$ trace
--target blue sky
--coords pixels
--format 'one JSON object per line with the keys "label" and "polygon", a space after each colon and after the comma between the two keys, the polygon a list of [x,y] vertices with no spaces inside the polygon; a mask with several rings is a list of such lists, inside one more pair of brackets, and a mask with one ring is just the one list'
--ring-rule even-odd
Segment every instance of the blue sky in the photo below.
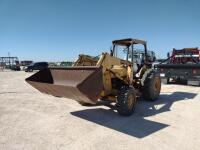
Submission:
{"label": "blue sky", "polygon": [[97,55],[104,51],[109,51],[112,40],[117,39],[130,37],[142,39],[148,41],[148,48],[154,50],[159,57],[165,57],[167,52],[173,48],[196,47],[200,47],[200,0],[0,0],[0,56],[7,56],[9,51],[12,56],[18,56],[20,60],[29,59],[36,61],[51,61],[74,60],[81,53],[93,55]]}

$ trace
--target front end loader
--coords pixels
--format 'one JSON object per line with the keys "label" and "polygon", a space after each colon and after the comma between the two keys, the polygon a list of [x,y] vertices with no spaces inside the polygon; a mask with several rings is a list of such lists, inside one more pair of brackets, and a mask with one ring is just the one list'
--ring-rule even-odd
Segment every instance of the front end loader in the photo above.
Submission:
{"label": "front end loader", "polygon": [[[146,100],[153,101],[158,99],[160,92],[161,86],[160,77],[159,73],[154,70],[151,66],[152,62],[148,59],[146,42],[141,40],[134,39],[127,39],[115,40],[113,42],[113,47],[110,53],[103,53],[98,57],[91,57],[87,55],[80,55],[79,57],[72,67],[53,67],[47,68],[38,72],[26,79],[28,83],[41,92],[52,95],[58,97],[63,97],[72,99],[78,101],[81,105],[91,104],[95,104],[99,99],[107,100],[111,102],[115,102],[118,113],[122,115],[127,116],[131,115],[134,111],[136,100],[138,96],[142,96]],[[143,59],[139,63],[134,56],[134,44],[139,44],[143,45],[144,49],[144,55]]]}

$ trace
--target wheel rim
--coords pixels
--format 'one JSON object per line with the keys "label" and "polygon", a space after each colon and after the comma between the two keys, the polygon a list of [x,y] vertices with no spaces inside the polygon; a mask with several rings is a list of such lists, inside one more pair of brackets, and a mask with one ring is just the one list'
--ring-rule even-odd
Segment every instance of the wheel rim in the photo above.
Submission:
{"label": "wheel rim", "polygon": [[154,88],[155,91],[160,91],[160,81],[159,77],[155,77],[155,81]]}
{"label": "wheel rim", "polygon": [[127,105],[129,109],[132,109],[133,108],[134,100],[134,96],[133,95],[129,95],[127,101]]}

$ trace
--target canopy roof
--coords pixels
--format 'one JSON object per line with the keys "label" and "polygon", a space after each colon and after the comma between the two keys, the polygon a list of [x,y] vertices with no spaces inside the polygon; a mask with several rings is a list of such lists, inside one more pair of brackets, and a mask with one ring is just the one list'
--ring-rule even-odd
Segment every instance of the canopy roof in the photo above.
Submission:
{"label": "canopy roof", "polygon": [[146,41],[141,40],[137,39],[127,38],[128,39],[125,39],[115,40],[111,42],[115,45],[129,46],[132,44],[141,44],[146,45]]}

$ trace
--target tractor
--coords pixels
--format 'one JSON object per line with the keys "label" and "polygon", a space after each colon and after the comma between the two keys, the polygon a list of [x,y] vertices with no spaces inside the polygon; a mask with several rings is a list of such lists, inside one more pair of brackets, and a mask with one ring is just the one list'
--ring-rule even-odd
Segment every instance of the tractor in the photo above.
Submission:
{"label": "tractor", "polygon": [[[35,88],[44,93],[52,95],[58,97],[63,97],[71,99],[78,101],[81,105],[94,104],[101,100],[105,100],[114,103],[119,114],[125,116],[129,116],[133,114],[137,99],[140,97],[148,101],[152,101],[157,100],[160,94],[161,86],[161,81],[159,72],[158,72],[152,68],[152,61],[149,57],[147,53],[147,46],[146,41],[135,39],[130,38],[117,40],[112,41],[112,48],[109,53],[104,51],[100,56],[95,57],[91,57],[87,55],[80,55],[78,59],[75,62],[73,66],[69,67],[52,67],[46,68],[27,78],[26,81]],[[144,49],[144,56],[142,60],[136,61],[134,53],[134,46],[140,44]]]}

